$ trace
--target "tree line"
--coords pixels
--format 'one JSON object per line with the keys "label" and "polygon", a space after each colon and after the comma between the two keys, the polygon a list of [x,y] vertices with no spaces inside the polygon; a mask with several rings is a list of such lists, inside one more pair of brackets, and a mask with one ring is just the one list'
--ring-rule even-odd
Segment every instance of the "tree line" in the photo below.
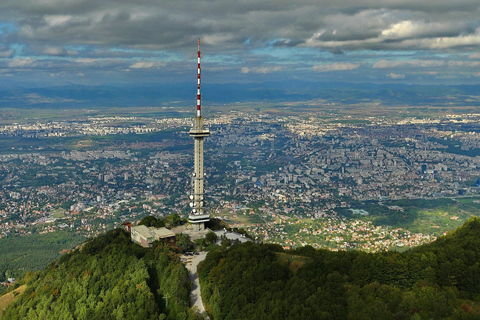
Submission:
{"label": "tree line", "polygon": [[73,252],[64,255],[57,261],[52,263],[40,272],[27,274],[22,282],[27,284],[27,289],[17,300],[6,308],[0,319],[157,319],[196,319],[200,318],[190,309],[189,295],[191,283],[188,272],[179,258],[176,250],[168,245],[160,242],[155,242],[151,248],[144,248],[131,242],[129,234],[120,228],[89,240]]}
{"label": "tree line", "polygon": [[213,319],[301,319],[480,319],[480,219],[472,218],[462,227],[430,244],[411,249],[401,253],[396,252],[366,253],[358,251],[336,252],[316,250],[309,246],[285,252],[279,245],[247,243],[236,245],[227,249],[210,252],[204,262],[199,265],[199,277],[201,282],[202,296],[208,312]]}

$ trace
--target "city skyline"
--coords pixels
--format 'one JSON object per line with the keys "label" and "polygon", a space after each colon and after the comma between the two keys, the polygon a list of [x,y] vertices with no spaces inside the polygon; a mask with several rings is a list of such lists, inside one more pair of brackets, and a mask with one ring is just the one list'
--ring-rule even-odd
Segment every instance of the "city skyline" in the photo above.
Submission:
{"label": "city skyline", "polygon": [[439,1],[423,3],[393,0],[376,2],[366,0],[356,1],[354,6],[348,2],[314,1],[304,0],[293,3],[282,1],[200,2],[188,1],[171,3],[151,1],[138,3],[111,1],[36,1],[25,0],[0,4],[0,84],[15,86],[36,86],[72,84],[95,85],[122,83],[167,83],[188,81],[192,73],[190,63],[195,63],[190,44],[200,37],[208,56],[204,62],[208,70],[205,74],[210,83],[240,83],[303,79],[317,81],[425,84],[471,84],[480,82],[480,36],[479,3],[472,0],[455,2]]}

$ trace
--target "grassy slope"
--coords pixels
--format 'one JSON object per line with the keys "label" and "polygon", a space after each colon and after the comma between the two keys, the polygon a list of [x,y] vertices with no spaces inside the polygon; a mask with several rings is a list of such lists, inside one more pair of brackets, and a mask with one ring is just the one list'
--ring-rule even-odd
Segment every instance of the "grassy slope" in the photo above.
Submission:
{"label": "grassy slope", "polygon": [[[15,301],[25,290],[26,289],[26,285],[23,285],[8,293],[0,297],[0,317],[2,312],[10,303],[11,303]],[[14,292],[18,293],[19,294],[14,294]]]}

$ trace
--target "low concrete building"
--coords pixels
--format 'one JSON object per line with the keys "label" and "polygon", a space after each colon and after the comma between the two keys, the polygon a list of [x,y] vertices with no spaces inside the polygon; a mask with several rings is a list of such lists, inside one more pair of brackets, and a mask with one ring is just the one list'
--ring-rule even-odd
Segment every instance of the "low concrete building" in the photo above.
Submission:
{"label": "low concrete building", "polygon": [[139,244],[144,247],[150,247],[154,241],[161,240],[170,240],[175,238],[175,233],[168,229],[164,227],[160,228],[156,228],[152,227],[148,228],[142,224],[138,226],[133,226],[130,228],[131,232],[131,240]]}
{"label": "low concrete building", "polygon": [[131,240],[139,244],[144,247],[150,247],[154,240],[154,235],[150,233],[149,229],[146,226],[142,225],[138,225],[140,226],[135,226],[131,227]]}
{"label": "low concrete building", "polygon": [[172,239],[175,237],[175,233],[168,229],[164,227],[160,228],[149,228],[150,232],[154,234],[155,241],[156,240],[160,240],[165,239],[167,240]]}

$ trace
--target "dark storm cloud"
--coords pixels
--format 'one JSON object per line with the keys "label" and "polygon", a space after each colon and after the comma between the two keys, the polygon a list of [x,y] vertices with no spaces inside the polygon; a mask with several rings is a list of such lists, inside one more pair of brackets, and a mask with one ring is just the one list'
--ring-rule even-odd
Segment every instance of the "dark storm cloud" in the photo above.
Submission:
{"label": "dark storm cloud", "polygon": [[273,74],[277,76],[311,71],[315,76],[339,74],[360,73],[366,70],[383,74],[387,79],[408,79],[415,68],[421,68],[424,74],[440,74],[443,68],[451,74],[458,70],[459,77],[469,73],[477,78],[476,65],[467,66],[468,60],[476,59],[480,46],[480,3],[476,0],[428,0],[358,0],[354,1],[336,0],[175,0],[16,0],[12,1],[0,1],[0,71],[9,76],[34,70],[46,77],[59,78],[71,74],[100,81],[99,71],[116,74],[104,76],[105,82],[135,75],[139,77],[185,76],[191,68],[185,61],[194,60],[196,39],[200,36],[206,56],[204,63],[210,63],[206,69],[231,81],[234,75],[242,77]]}
{"label": "dark storm cloud", "polygon": [[[356,49],[405,48],[406,44],[395,40],[405,39],[411,48],[428,48],[436,46],[433,42],[442,41],[444,47],[455,47],[465,43],[479,45],[479,4],[477,0],[445,1],[400,1],[396,0],[378,1],[358,0],[352,7],[350,1],[280,1],[276,0],[256,1],[184,1],[161,1],[145,0],[141,1],[109,0],[19,0],[6,4],[0,4],[0,19],[4,22],[13,23],[19,31],[10,35],[9,42],[52,44],[60,45],[73,44],[92,44],[102,46],[127,46],[148,49],[178,49],[190,44],[196,37],[203,37],[207,43],[222,45],[225,50],[242,47],[246,39],[252,37],[252,45],[260,45],[279,39],[274,45]],[[409,41],[417,39],[423,41]]]}

